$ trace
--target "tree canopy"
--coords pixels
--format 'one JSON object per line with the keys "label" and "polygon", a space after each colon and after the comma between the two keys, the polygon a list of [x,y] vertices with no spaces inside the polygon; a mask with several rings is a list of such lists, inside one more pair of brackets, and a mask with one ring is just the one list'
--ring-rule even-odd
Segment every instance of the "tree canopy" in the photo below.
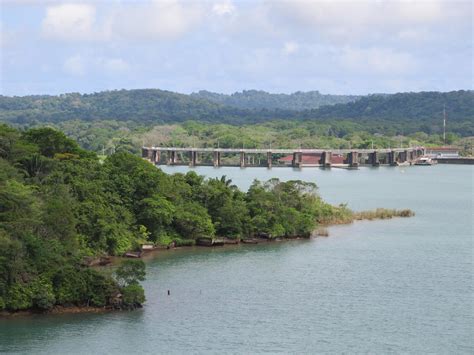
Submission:
{"label": "tree canopy", "polygon": [[168,175],[145,160],[126,152],[118,152],[101,161],[95,154],[84,150],[61,132],[50,128],[33,129],[22,131],[0,124],[0,308],[12,311],[26,309],[47,310],[57,305],[87,305],[99,307],[116,304],[117,294],[122,294],[122,306],[134,308],[144,302],[144,293],[138,282],[144,279],[144,264],[138,261],[127,262],[118,269],[114,276],[89,267],[87,260],[109,255],[121,255],[128,251],[140,250],[141,244],[167,245],[172,242],[191,245],[199,237],[247,238],[265,232],[272,238],[281,237],[308,236],[330,207],[317,196],[316,185],[297,181],[282,182],[274,179],[264,183],[256,181],[247,193],[240,191],[228,178],[206,179],[194,173]]}
{"label": "tree canopy", "polygon": [[[18,97],[0,96],[0,121],[8,122],[20,125],[31,125],[51,123],[58,124],[73,120],[84,122],[108,121],[131,122],[145,126],[156,124],[184,122],[190,120],[212,123],[225,123],[237,125],[258,123],[276,120],[311,121],[322,123],[329,123],[339,120],[345,120],[363,125],[366,130],[373,131],[375,127],[384,134],[391,130],[397,133],[413,133],[419,131],[427,133],[439,133],[442,122],[443,107],[447,108],[451,131],[462,136],[474,135],[474,91],[468,91],[401,93],[387,95],[349,96],[323,95],[318,92],[296,93],[290,95],[280,94],[271,94],[254,90],[250,90],[228,96],[206,92],[188,95],[155,89],[144,89],[140,90],[120,90],[86,94],[73,93],[56,96],[41,95]],[[84,141],[91,139],[83,136]]]}

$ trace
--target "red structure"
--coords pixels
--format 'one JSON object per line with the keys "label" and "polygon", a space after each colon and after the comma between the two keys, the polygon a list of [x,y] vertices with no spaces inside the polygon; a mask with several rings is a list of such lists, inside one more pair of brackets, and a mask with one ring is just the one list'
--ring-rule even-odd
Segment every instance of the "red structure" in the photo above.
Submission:
{"label": "red structure", "polygon": [[[320,165],[322,156],[321,154],[302,154],[302,158],[301,163],[304,165]],[[336,154],[332,154],[331,157],[331,164],[344,164],[344,156],[342,155]],[[277,160],[282,164],[286,164],[291,165],[293,160],[293,155],[288,155]]]}

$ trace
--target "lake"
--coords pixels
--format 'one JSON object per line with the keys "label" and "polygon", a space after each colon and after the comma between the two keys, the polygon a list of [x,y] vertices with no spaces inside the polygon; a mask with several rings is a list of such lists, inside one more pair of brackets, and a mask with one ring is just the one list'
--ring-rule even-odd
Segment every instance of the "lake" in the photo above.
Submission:
{"label": "lake", "polygon": [[[417,214],[413,218],[358,222],[350,225],[330,227],[330,237],[257,245],[228,246],[214,249],[196,248],[161,252],[147,260],[147,279],[144,284],[148,301],[143,309],[133,312],[25,317],[0,321],[0,352],[45,354],[162,353],[344,353],[473,353],[473,186],[474,166],[438,165],[429,167],[400,167],[362,168],[356,170],[305,168],[298,170],[287,168],[228,168],[196,167],[195,172],[211,177],[225,175],[245,190],[255,178],[262,180],[277,177],[283,180],[298,179],[316,183],[323,198],[332,203],[347,203],[354,211],[380,207],[412,209]],[[186,172],[187,167],[162,167],[165,172]]]}

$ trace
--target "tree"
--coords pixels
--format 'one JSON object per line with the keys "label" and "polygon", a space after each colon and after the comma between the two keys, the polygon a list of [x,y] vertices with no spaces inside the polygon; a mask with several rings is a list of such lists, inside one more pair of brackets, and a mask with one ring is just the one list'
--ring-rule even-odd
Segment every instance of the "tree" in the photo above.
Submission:
{"label": "tree", "polygon": [[146,274],[145,267],[145,263],[141,260],[125,260],[117,269],[115,273],[116,274],[116,278],[119,284],[123,287],[134,284],[138,284],[140,280],[144,282]]}
{"label": "tree", "polygon": [[133,308],[141,307],[146,300],[144,290],[142,286],[138,284],[134,283],[126,286],[122,289],[122,296],[123,304],[128,308]]}

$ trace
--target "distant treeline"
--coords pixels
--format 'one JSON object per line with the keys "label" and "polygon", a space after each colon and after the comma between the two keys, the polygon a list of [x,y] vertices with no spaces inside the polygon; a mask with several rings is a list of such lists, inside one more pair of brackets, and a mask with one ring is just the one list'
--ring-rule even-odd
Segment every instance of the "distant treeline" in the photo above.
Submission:
{"label": "distant treeline", "polygon": [[[76,93],[51,96],[0,97],[0,121],[23,125],[32,125],[45,122],[58,123],[70,120],[92,121],[103,120],[130,121],[149,126],[153,124],[174,123],[192,120],[213,123],[225,123],[237,125],[259,123],[275,120],[288,120],[330,122],[341,120],[356,122],[368,132],[386,134],[408,134],[417,132],[440,133],[442,129],[443,107],[446,106],[449,131],[462,136],[474,136],[474,91],[470,91],[403,93],[390,95],[372,95],[361,97],[338,97],[322,95],[316,92],[295,94],[283,96],[269,94],[258,91],[247,91],[229,96],[221,96],[207,92],[189,95],[155,89],[109,91],[90,94],[80,94]],[[296,109],[310,107],[313,99],[315,109],[297,111]],[[354,102],[337,103],[340,99]]]}
{"label": "distant treeline", "polygon": [[362,97],[361,96],[349,95],[336,95],[322,94],[318,91],[301,92],[297,92],[290,94],[274,94],[263,91],[251,90],[246,90],[234,93],[230,95],[215,93],[207,91],[201,91],[191,94],[192,97],[202,98],[217,103],[238,108],[249,109],[289,110],[298,111],[314,109],[326,105],[342,104],[354,101]]}

